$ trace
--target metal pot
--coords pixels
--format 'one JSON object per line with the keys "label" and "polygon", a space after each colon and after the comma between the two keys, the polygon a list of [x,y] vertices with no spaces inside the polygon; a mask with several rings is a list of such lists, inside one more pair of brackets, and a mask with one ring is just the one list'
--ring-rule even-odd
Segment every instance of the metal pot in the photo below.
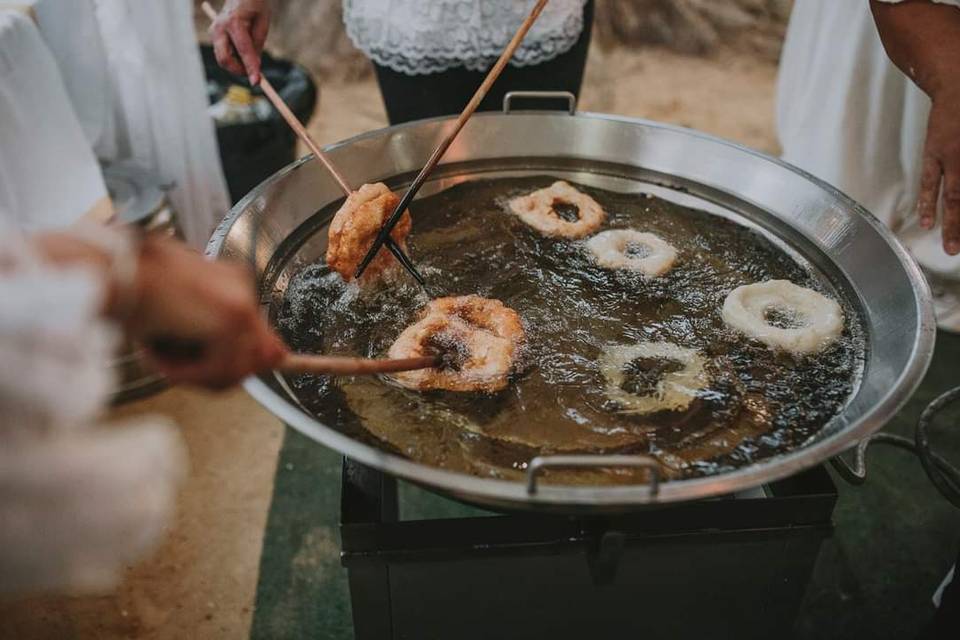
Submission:
{"label": "metal pot", "polygon": [[[477,114],[464,129],[422,193],[434,193],[458,182],[509,175],[548,174],[611,190],[643,190],[733,219],[754,227],[828,276],[860,309],[869,339],[862,381],[845,407],[815,438],[793,451],[736,470],[707,477],[630,486],[599,487],[538,484],[538,475],[544,467],[650,465],[653,461],[640,456],[541,457],[530,462],[526,483],[475,477],[422,465],[361,443],[304,412],[280,375],[268,374],[246,380],[245,388],[272,413],[308,436],[364,464],[467,501],[501,508],[571,511],[624,509],[642,505],[698,499],[748,489],[795,473],[829,459],[880,429],[912,394],[929,364],[936,335],[929,291],[920,270],[891,233],[859,205],[829,185],[773,157],[698,132],[653,122],[606,115],[574,112],[572,95],[570,113],[511,111],[508,95],[503,113]],[[253,190],[223,221],[208,245],[208,255],[247,261],[256,269],[263,304],[269,308],[281,298],[290,278],[305,266],[323,259],[329,218],[313,214],[342,197],[334,181],[313,158],[293,163]],[[356,183],[382,181],[401,192],[453,124],[452,119],[436,119],[406,124],[368,133],[329,147],[330,158]]]}
{"label": "metal pot", "polygon": [[[139,227],[145,231],[170,237],[182,237],[175,213],[166,194],[170,188],[154,175],[132,162],[124,161],[103,167],[104,179],[115,208],[118,221]],[[126,340],[112,363],[118,382],[112,396],[113,403],[120,403],[143,397],[167,387],[165,377],[148,366],[144,358],[143,349],[131,341]]]}

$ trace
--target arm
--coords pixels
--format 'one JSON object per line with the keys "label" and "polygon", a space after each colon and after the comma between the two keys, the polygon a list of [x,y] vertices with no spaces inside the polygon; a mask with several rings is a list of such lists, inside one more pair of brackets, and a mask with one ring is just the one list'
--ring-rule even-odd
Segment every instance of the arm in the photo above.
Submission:
{"label": "arm", "polygon": [[923,155],[918,214],[923,228],[932,228],[936,220],[938,200],[942,185],[944,207],[943,226],[944,250],[951,255],[960,254],[960,9],[946,4],[936,4],[927,0],[910,0],[894,4],[877,0],[871,0],[871,6],[881,39],[891,60],[931,98],[932,103]]}
{"label": "arm", "polygon": [[[231,386],[249,374],[272,367],[285,355],[285,348],[259,313],[249,274],[242,266],[220,262],[210,262],[181,243],[158,237],[146,237],[137,250],[135,270],[129,282],[122,282],[113,269],[111,256],[102,248],[70,233],[50,233],[37,236],[32,241],[34,251],[48,264],[64,267],[81,266],[94,271],[105,285],[103,313],[123,326],[128,333],[144,343],[158,368],[173,380],[217,388]],[[172,339],[197,344],[202,348],[198,357],[184,360],[150,349],[156,338]],[[108,229],[100,229],[101,233],[113,233]]]}
{"label": "arm", "polygon": [[217,61],[224,68],[237,75],[247,75],[252,85],[258,84],[260,77],[260,60],[269,29],[270,11],[266,0],[227,0],[210,29]]}

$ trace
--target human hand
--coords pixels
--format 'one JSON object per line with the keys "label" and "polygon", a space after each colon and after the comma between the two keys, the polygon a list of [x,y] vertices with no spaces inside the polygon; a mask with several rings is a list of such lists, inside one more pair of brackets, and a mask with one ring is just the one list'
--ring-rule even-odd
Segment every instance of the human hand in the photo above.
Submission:
{"label": "human hand", "polygon": [[247,75],[252,86],[260,82],[261,57],[265,41],[269,30],[270,10],[266,0],[227,0],[210,29],[216,58],[221,67],[237,75]]}
{"label": "human hand", "polygon": [[[42,234],[33,239],[34,247],[47,262],[63,266],[84,266],[99,274],[105,284],[104,314],[122,324],[127,333],[146,347],[148,356],[157,369],[173,381],[200,385],[216,389],[232,386],[248,375],[273,368],[286,355],[286,348],[260,314],[248,270],[237,264],[210,261],[180,242],[158,236],[147,236],[138,247],[131,270],[117,268],[117,258],[104,246],[115,244],[97,239],[117,232],[110,229],[87,228],[82,234],[80,229]],[[126,255],[130,248],[118,253]]]}
{"label": "human hand", "polygon": [[943,212],[942,229],[944,250],[950,255],[957,255],[960,251],[960,77],[957,86],[943,89],[932,95],[932,106],[928,121],[926,139],[923,154],[920,192],[917,209],[921,227],[931,229],[935,225],[941,190],[943,201]]}
{"label": "human hand", "polygon": [[274,367],[286,355],[285,347],[260,314],[248,270],[239,265],[223,262],[211,262],[180,243],[165,239],[148,237],[142,245],[134,294],[136,302],[126,324],[131,334],[142,342],[152,363],[171,380],[220,389],[234,385],[248,375]]}

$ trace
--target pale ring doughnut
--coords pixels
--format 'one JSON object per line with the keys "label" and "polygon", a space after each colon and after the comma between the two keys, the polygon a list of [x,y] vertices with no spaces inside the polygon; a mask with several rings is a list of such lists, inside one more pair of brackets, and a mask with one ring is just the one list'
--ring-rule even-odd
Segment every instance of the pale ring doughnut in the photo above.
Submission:
{"label": "pale ring doughnut", "polygon": [[[813,290],[799,286],[787,280],[772,280],[738,287],[725,298],[722,310],[723,321],[730,327],[773,348],[797,354],[808,354],[818,352],[836,340],[841,334],[844,322],[843,313],[838,303]],[[768,317],[771,311],[789,314],[792,326],[782,327],[772,324]]]}
{"label": "pale ring doughnut", "polygon": [[[606,213],[594,199],[562,181],[558,181],[549,187],[535,191],[527,195],[511,199],[508,204],[511,211],[525,223],[546,236],[576,239],[586,237],[598,229],[606,219]],[[567,205],[576,208],[576,220],[565,220],[557,209],[557,205]]]}
{"label": "pale ring doughnut", "polygon": [[[666,342],[645,342],[632,345],[614,345],[606,348],[600,356],[600,368],[607,382],[606,395],[622,407],[622,413],[645,414],[661,411],[681,411],[686,409],[701,390],[707,387],[710,382],[710,377],[705,368],[705,360],[697,350]],[[656,377],[640,384],[649,384],[650,390],[630,389],[631,376],[628,370],[632,365],[641,361],[665,361],[675,366],[655,371]],[[648,367],[644,366],[638,373],[653,371]]]}
{"label": "pale ring doughnut", "polygon": [[610,269],[619,269],[637,271],[649,277],[658,277],[669,271],[673,266],[677,257],[677,249],[653,233],[641,232],[632,229],[605,230],[588,240],[586,244],[595,262],[602,267]]}

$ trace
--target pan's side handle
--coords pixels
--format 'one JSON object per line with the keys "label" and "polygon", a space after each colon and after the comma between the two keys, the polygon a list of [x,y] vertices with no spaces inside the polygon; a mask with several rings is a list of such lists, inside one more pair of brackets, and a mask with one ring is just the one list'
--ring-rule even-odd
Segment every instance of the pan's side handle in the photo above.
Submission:
{"label": "pan's side handle", "polygon": [[551,455],[534,457],[529,463],[526,474],[528,495],[536,495],[538,488],[538,477],[542,471],[548,468],[606,468],[619,467],[644,468],[650,470],[651,478],[649,485],[649,495],[651,499],[655,499],[659,493],[660,475],[660,464],[654,459],[646,456],[636,455]]}
{"label": "pan's side handle", "polygon": [[830,464],[843,479],[853,485],[863,485],[867,478],[866,452],[872,443],[884,443],[914,452],[913,443],[909,439],[892,434],[878,433],[856,443],[849,451],[853,451],[850,463],[840,454],[830,459]]}
{"label": "pan's side handle", "polygon": [[567,110],[570,115],[575,115],[577,103],[577,98],[572,92],[562,91],[510,91],[505,94],[503,100],[503,113],[508,114],[512,112],[512,103],[514,99],[535,99],[544,100],[548,99],[561,100],[566,100],[568,105]]}
{"label": "pan's side handle", "polygon": [[928,431],[936,416],[947,406],[960,399],[960,386],[940,395],[925,408],[917,422],[914,440],[898,435],[887,433],[877,433],[857,443],[853,448],[852,464],[847,462],[842,456],[836,456],[830,460],[832,466],[843,479],[855,485],[860,485],[865,482],[867,474],[866,452],[872,443],[886,444],[909,451],[917,455],[929,479],[941,495],[955,506],[960,508],[960,471],[942,456],[930,449]]}

